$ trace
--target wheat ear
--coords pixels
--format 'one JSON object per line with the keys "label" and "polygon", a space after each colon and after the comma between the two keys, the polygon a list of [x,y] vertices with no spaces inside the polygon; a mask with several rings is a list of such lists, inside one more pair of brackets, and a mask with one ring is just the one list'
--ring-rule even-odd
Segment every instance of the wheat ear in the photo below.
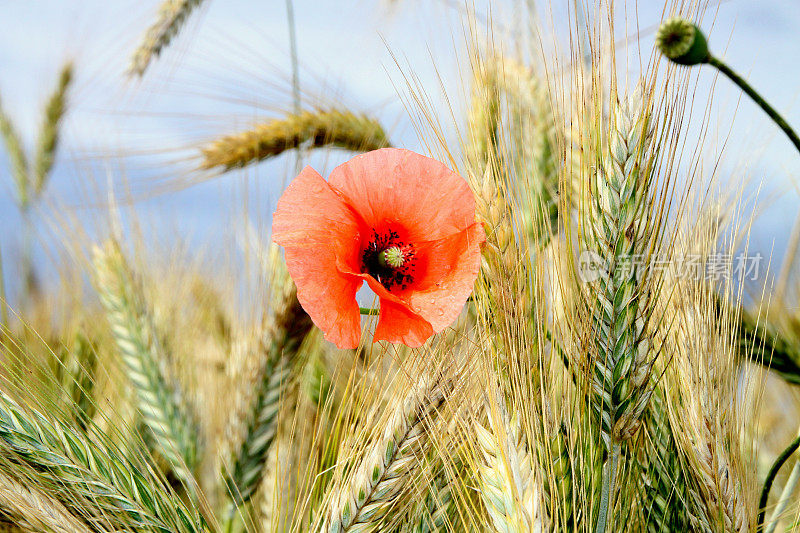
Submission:
{"label": "wheat ear", "polygon": [[504,183],[500,158],[500,142],[501,100],[499,92],[496,69],[479,58],[473,68],[472,96],[467,123],[468,128],[465,151],[471,185],[476,194],[476,214],[486,230],[486,245],[483,251],[481,278],[476,290],[476,299],[485,299],[485,305],[478,305],[478,309],[492,309],[483,317],[496,333],[518,329],[516,318],[526,314],[528,302],[522,257],[514,235],[513,218],[508,189]]}
{"label": "wheat ear", "polygon": [[94,348],[86,337],[82,334],[77,334],[74,345],[67,355],[67,361],[65,365],[65,377],[63,386],[66,403],[73,412],[73,416],[76,424],[79,428],[85,431],[88,427],[95,413],[96,405],[93,399],[93,391],[95,383],[95,371],[97,364],[97,359]]}
{"label": "wheat ear", "polygon": [[508,57],[497,59],[494,70],[499,88],[505,92],[511,121],[516,127],[516,133],[510,141],[515,145],[516,155],[513,159],[517,176],[524,188],[520,192],[528,201],[525,206],[526,230],[531,241],[539,246],[547,242],[551,235],[558,230],[558,195],[559,139],[565,135],[559,133],[547,85],[541,81],[529,67]]}
{"label": "wheat ear", "polygon": [[47,420],[43,415],[33,412],[29,415],[4,393],[0,392],[0,457],[27,469],[48,487],[48,493],[54,493],[71,514],[99,527],[108,527],[114,530],[138,530],[165,533],[185,532],[192,533],[201,531],[198,517],[184,507],[179,500],[162,489],[156,479],[144,474],[140,465],[133,464],[118,451],[107,447],[101,435],[93,435],[91,439],[80,434],[68,426]]}
{"label": "wheat ear", "polygon": [[33,165],[33,192],[35,196],[40,195],[44,189],[53,166],[59,139],[60,126],[67,107],[67,93],[73,77],[73,64],[69,62],[62,67],[56,89],[50,97],[45,107],[44,120],[39,135],[36,153]]}
{"label": "wheat ear", "polygon": [[505,406],[499,403],[493,405],[487,405],[489,428],[476,423],[476,436],[484,459],[480,467],[481,495],[490,517],[493,530],[499,532],[516,532],[543,531],[546,527],[541,503],[542,491],[537,483],[533,469],[533,459],[518,422],[510,418]]}
{"label": "wheat ear", "polygon": [[452,523],[449,515],[453,508],[453,497],[452,493],[453,487],[444,465],[440,465],[438,472],[430,482],[422,500],[416,506],[415,511],[412,515],[412,533],[430,533],[447,530],[448,525]]}
{"label": "wheat ear", "polygon": [[118,244],[110,240],[103,251],[97,247],[94,251],[94,262],[97,289],[115,340],[137,397],[137,406],[145,425],[153,436],[157,448],[189,490],[193,491],[195,487],[193,472],[197,455],[197,437],[195,425],[188,409],[183,403],[176,388],[168,383],[161,366],[165,361],[159,347],[154,329]]}
{"label": "wheat ear", "polygon": [[238,168],[276,156],[284,152],[298,147],[307,142],[313,147],[334,146],[353,151],[369,151],[389,146],[389,142],[383,129],[379,122],[369,117],[345,111],[335,110],[294,114],[259,125],[248,131],[223,137],[209,144],[201,149],[203,158],[201,169],[220,168],[224,170]]}
{"label": "wheat ear", "polygon": [[17,200],[19,207],[24,210],[30,201],[30,196],[28,170],[28,162],[19,136],[10,118],[0,104],[0,134],[3,138],[11,165],[11,173],[15,183]]}
{"label": "wheat ear", "polygon": [[739,429],[731,424],[736,421],[735,404],[740,393],[732,368],[725,368],[733,363],[735,347],[726,325],[729,317],[719,317],[708,300],[713,300],[712,288],[704,287],[702,296],[672,306],[681,310],[676,322],[675,353],[672,366],[675,371],[676,390],[680,391],[680,403],[673,404],[670,414],[672,424],[680,426],[681,431],[673,433],[690,467],[685,469],[692,516],[696,527],[711,530],[738,532],[750,531],[751,515],[747,497],[743,491],[746,481],[743,469],[737,468],[736,441]]}
{"label": "wheat ear", "polygon": [[229,468],[224,468],[223,477],[232,501],[228,521],[239,507],[248,502],[262,481],[269,452],[277,432],[280,403],[287,389],[302,341],[314,325],[297,300],[295,285],[289,281],[274,303],[275,312],[267,321],[261,342],[262,353],[257,362],[257,367],[247,372],[248,382],[244,387],[256,395],[244,406],[245,412],[234,416],[233,421],[244,421],[246,426],[240,444]]}
{"label": "wheat ear", "polygon": [[416,384],[392,414],[380,439],[373,444],[347,481],[341,492],[332,500],[320,532],[330,533],[374,531],[405,486],[407,480],[417,465],[420,457],[429,449],[428,426],[436,419],[452,388],[452,381],[444,378],[422,380]]}
{"label": "wheat ear", "polygon": [[653,179],[654,159],[652,148],[653,132],[645,96],[636,95],[627,102],[617,102],[607,150],[591,183],[592,201],[588,221],[584,221],[588,252],[597,260],[597,280],[587,285],[586,307],[591,317],[590,346],[586,346],[591,365],[592,407],[609,456],[604,469],[597,528],[597,533],[605,532],[623,443],[638,429],[641,414],[647,402],[649,379],[654,361],[646,327],[653,312],[650,281],[645,265],[639,265],[636,261],[647,260],[655,228],[649,223],[648,192]]}
{"label": "wheat ear", "polygon": [[128,71],[132,75],[142,76],[152,61],[172,40],[177,34],[193,10],[200,5],[203,0],[164,0],[160,5],[157,19],[147,30],[138,47],[132,55]]}
{"label": "wheat ear", "polygon": [[673,531],[686,531],[691,529],[687,509],[688,500],[686,481],[678,446],[674,434],[680,428],[675,428],[670,421],[663,384],[658,384],[643,417],[643,426],[645,430],[645,440],[639,460],[640,478],[642,486],[642,505],[648,533],[665,533]]}
{"label": "wheat ear", "polygon": [[569,436],[565,425],[561,424],[550,433],[549,445],[544,449],[550,453],[544,457],[549,457],[549,463],[546,467],[546,474],[543,478],[544,497],[547,509],[554,523],[560,521],[564,529],[572,529],[575,521],[573,515],[574,502],[573,471],[571,453],[568,440]]}
{"label": "wheat ear", "polygon": [[5,473],[0,472],[0,507],[6,514],[14,519],[18,526],[24,529],[35,532],[66,533],[87,533],[91,531],[83,521],[72,515],[62,504],[45,493],[38,490],[27,483],[22,483]]}

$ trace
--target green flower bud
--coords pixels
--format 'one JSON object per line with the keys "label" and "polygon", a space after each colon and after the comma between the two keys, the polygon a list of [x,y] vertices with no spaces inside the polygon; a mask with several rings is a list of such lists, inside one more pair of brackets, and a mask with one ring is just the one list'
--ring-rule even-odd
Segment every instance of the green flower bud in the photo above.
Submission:
{"label": "green flower bud", "polygon": [[685,19],[678,17],[673,17],[663,22],[659,28],[656,37],[656,46],[669,60],[682,65],[695,65],[707,62],[710,56],[706,39],[697,26]]}
{"label": "green flower bud", "polygon": [[394,268],[399,268],[403,265],[405,258],[402,250],[398,246],[393,246],[381,252],[378,257],[378,261],[382,266]]}

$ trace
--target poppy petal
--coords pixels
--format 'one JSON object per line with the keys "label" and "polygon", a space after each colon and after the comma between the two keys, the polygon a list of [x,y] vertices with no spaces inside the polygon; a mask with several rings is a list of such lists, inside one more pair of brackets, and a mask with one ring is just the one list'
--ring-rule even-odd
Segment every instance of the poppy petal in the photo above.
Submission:
{"label": "poppy petal", "polygon": [[395,343],[403,343],[410,347],[419,347],[434,334],[432,325],[412,309],[410,305],[388,291],[376,280],[372,276],[362,275],[370,287],[380,297],[380,310],[378,323],[373,337],[373,341],[384,340]]}
{"label": "poppy petal", "polygon": [[325,338],[341,348],[354,348],[358,346],[361,332],[359,308],[355,296],[362,283],[361,278],[347,274],[336,266],[342,263],[357,271],[359,249],[355,242],[361,239],[362,225],[342,197],[311,167],[307,167],[289,185],[279,201],[273,217],[273,241],[284,247],[287,268],[297,288],[297,299],[313,321],[325,333]]}
{"label": "poppy petal", "polygon": [[485,240],[485,234],[481,223],[476,223],[463,231],[446,238],[417,244],[416,251],[418,266],[413,287],[398,294],[401,298],[409,303],[412,309],[429,322],[437,333],[443,330],[456,320],[473,289],[481,264],[481,245]]}
{"label": "poppy petal", "polygon": [[405,149],[385,148],[357,156],[333,170],[329,179],[331,186],[343,193],[368,226],[374,229],[395,225],[402,227],[407,239],[412,242],[434,240],[454,234],[475,223],[475,206],[474,195],[465,180],[440,162]]}

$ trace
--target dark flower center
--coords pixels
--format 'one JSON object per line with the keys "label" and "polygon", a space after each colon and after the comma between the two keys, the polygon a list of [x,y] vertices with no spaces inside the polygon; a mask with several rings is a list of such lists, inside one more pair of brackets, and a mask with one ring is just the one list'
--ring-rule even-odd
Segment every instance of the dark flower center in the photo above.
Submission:
{"label": "dark flower center", "polygon": [[[416,259],[413,245],[401,241],[397,232],[390,230],[380,233],[373,229],[373,237],[368,245],[362,253],[362,266],[361,271],[372,276],[388,290],[397,287],[404,290],[413,281]],[[399,256],[399,260],[391,260],[387,262],[385,252],[389,251],[392,258]],[[400,264],[394,268],[391,263]]]}

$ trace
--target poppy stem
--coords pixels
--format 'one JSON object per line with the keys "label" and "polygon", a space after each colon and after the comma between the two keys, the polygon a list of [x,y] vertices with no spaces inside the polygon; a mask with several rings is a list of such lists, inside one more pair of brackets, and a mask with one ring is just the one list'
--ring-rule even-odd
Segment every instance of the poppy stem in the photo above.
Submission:
{"label": "poppy stem", "polygon": [[800,153],[800,138],[790,125],[745,79],[740,76],[724,62],[712,55],[709,55],[707,62],[718,70],[727,77],[748,95],[772,120],[787,136]]}
{"label": "poppy stem", "polygon": [[783,465],[800,446],[800,433],[797,438],[780,454],[772,466],[766,478],[763,486],[758,508],[757,525],[756,530],[761,531],[765,517],[769,494],[776,476]]}
{"label": "poppy stem", "polygon": [[795,464],[780,496],[778,501],[764,530],[765,533],[774,533],[777,527],[779,521],[789,504],[800,477],[800,460]]}

